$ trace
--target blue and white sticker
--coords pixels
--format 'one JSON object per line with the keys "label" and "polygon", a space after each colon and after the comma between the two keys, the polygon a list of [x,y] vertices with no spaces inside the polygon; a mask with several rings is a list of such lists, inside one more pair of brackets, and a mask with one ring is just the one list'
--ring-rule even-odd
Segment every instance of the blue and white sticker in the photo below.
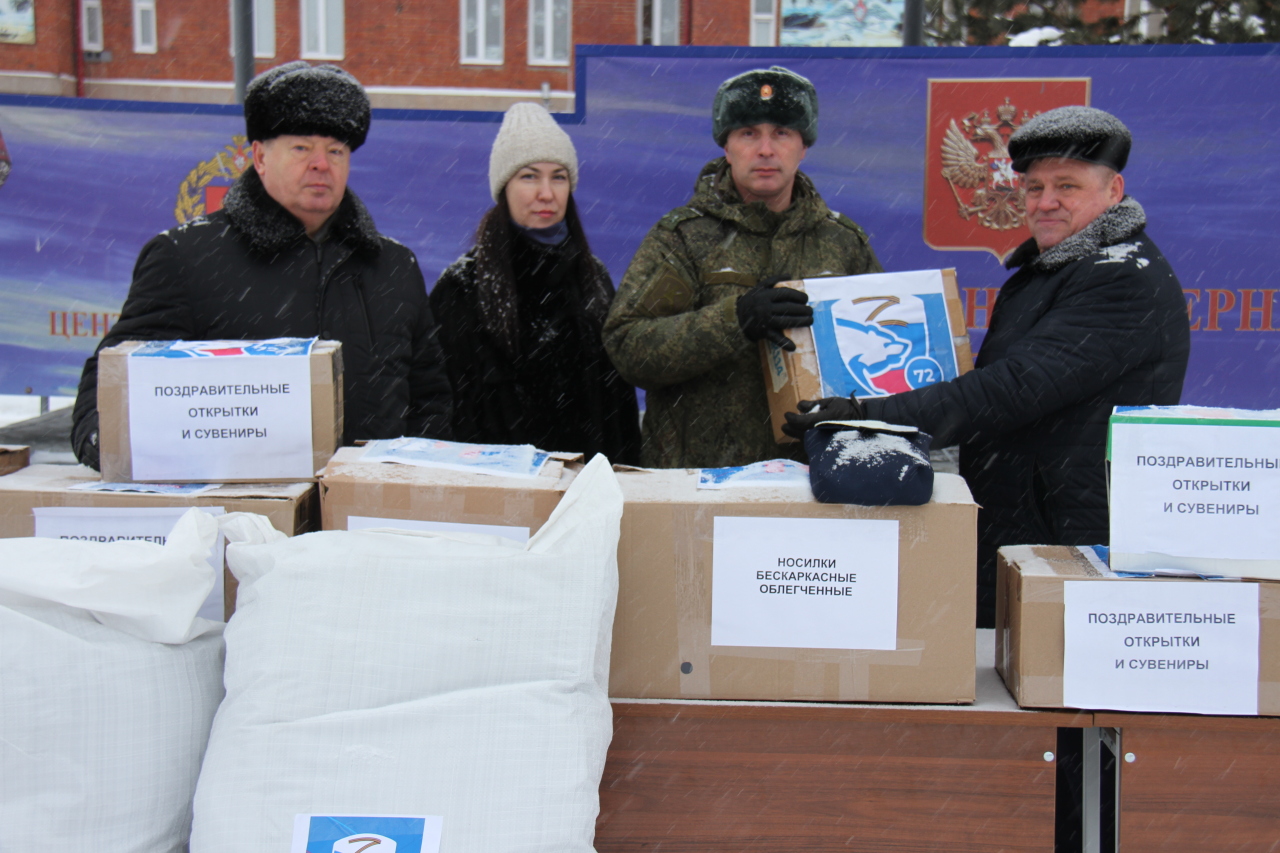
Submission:
{"label": "blue and white sticker", "polygon": [[733,467],[700,469],[697,489],[712,490],[740,487],[789,487],[810,488],[809,469],[807,465],[787,459],[774,459]]}
{"label": "blue and white sticker", "polygon": [[824,396],[880,397],[907,391],[955,378],[960,374],[951,334],[940,270],[806,280],[805,287],[814,311],[813,332]]}
{"label": "blue and white sticker", "polygon": [[439,853],[442,818],[438,816],[351,815],[344,816],[322,815],[296,815],[291,853]]}
{"label": "blue and white sticker", "polygon": [[130,353],[130,357],[165,358],[216,358],[258,356],[309,356],[317,338],[277,338],[257,341],[233,340],[203,341],[148,341]]}

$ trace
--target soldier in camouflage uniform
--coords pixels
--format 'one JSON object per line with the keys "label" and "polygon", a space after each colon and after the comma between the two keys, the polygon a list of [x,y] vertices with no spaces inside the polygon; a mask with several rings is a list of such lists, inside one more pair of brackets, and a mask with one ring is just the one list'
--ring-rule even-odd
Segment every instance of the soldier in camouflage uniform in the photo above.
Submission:
{"label": "soldier in camouflage uniform", "polygon": [[780,281],[825,275],[849,275],[883,271],[864,233],[852,220],[827,208],[808,177],[796,168],[817,135],[817,96],[810,81],[783,68],[751,71],[725,81],[717,93],[713,114],[714,137],[727,154],[704,166],[689,204],[667,213],[647,235],[624,276],[604,327],[605,347],[622,377],[648,391],[643,429],[642,464],[652,467],[724,467],[803,453],[799,444],[779,445],[772,434],[758,341],[765,338],[793,349],[779,330],[812,323],[812,312],[801,292],[772,285]]}

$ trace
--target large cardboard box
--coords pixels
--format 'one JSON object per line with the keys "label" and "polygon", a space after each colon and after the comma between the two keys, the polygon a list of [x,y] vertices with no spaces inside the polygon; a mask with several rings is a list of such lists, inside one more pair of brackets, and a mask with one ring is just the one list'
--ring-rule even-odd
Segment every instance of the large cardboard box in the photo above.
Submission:
{"label": "large cardboard box", "polygon": [[[1022,545],[999,549],[996,625],[996,667],[1018,704],[1025,707],[1064,708],[1065,601],[1063,584],[1068,581],[1087,581],[1112,584],[1130,582],[1106,576],[1106,567],[1089,558],[1078,548],[1065,546]],[[1259,649],[1257,693],[1258,715],[1280,715],[1280,583],[1262,582],[1258,584],[1259,620]],[[1153,634],[1193,634],[1195,629],[1179,624],[1155,629],[1136,623],[1131,630],[1136,639]],[[1202,656],[1204,652],[1198,648],[1148,651],[1144,645],[1133,649],[1134,657]],[[1155,580],[1141,583],[1209,583],[1202,581]]]}
{"label": "large cardboard box", "polygon": [[[513,478],[392,463],[362,461],[363,448],[346,447],[338,451],[320,475],[319,486],[323,530],[337,530],[400,526],[410,529],[452,529],[501,535],[523,541],[536,532],[552,513],[579,468],[557,457],[548,460],[537,478]],[[397,520],[411,523],[397,526]]]}
{"label": "large cardboard box", "polygon": [[[824,391],[814,327],[787,329],[784,333],[797,347],[791,353],[765,340],[759,343],[775,440],[782,444],[797,441],[782,432],[785,413],[797,411],[799,402],[833,396]],[[892,315],[902,296],[877,296],[872,284],[865,293],[857,292],[858,280],[879,281],[886,275],[850,276],[850,294],[866,307],[869,320],[876,326],[873,332],[884,336],[880,342],[885,359],[883,363],[904,375],[913,370],[920,373],[919,384],[929,384],[940,380],[941,376],[930,378],[929,358],[912,359],[913,351],[926,343],[930,332],[917,328],[919,340],[913,341],[906,323]],[[950,346],[958,373],[969,372],[974,364],[954,268],[940,270],[946,318],[937,318],[937,325],[950,333]],[[807,293],[805,281],[791,281],[781,284]],[[909,385],[898,382],[889,393],[915,386],[916,379]],[[829,333],[818,328],[820,335]]]}
{"label": "large cardboard box", "polygon": [[[961,477],[938,473],[931,503],[916,507],[871,507],[817,503],[806,489],[780,488],[697,489],[698,471],[620,471],[619,476],[625,499],[619,555],[620,589],[613,635],[610,696],[630,698],[858,701],[862,702],[970,703],[975,691],[975,579],[977,507]],[[744,516],[763,529],[774,519],[861,519],[897,521],[897,578],[896,633],[890,650],[712,645],[713,587],[717,519],[733,521]],[[860,571],[864,556],[857,547],[839,554],[838,572]],[[806,554],[805,541],[795,541],[795,553]]]}
{"label": "large cardboard box", "polygon": [[[172,476],[167,471],[144,479],[149,482],[217,482],[221,483],[296,482],[312,480],[340,445],[343,431],[343,375],[341,342],[317,340],[310,354],[310,413],[296,412],[297,417],[309,417],[311,428],[311,458],[286,475],[276,474],[226,476],[230,463],[226,456],[247,440],[200,437],[202,425],[206,432],[237,431],[256,426],[257,421],[239,417],[216,419],[192,418],[191,453],[203,461],[199,476],[190,476],[185,472]],[[129,355],[149,342],[129,341],[101,351],[98,364],[98,396],[100,463],[103,480],[110,482],[135,482],[134,459],[130,428]],[[261,403],[266,397],[229,397],[216,395],[161,399],[165,403],[193,410],[227,411],[240,402]],[[230,362],[235,359],[191,359],[181,363],[204,370],[210,361]],[[252,470],[252,466],[235,466]]]}
{"label": "large cardboard box", "polygon": [[[99,481],[97,474],[86,467],[36,464],[0,478],[0,538],[29,537],[35,535],[35,507],[83,507],[122,510],[167,507],[217,507],[226,512],[250,512],[266,516],[275,528],[291,536],[314,530],[319,519],[315,484],[307,483],[243,486],[222,486],[195,496],[76,490],[70,487]],[[224,613],[229,616],[234,609],[236,586],[234,578],[227,572],[224,587]]]}

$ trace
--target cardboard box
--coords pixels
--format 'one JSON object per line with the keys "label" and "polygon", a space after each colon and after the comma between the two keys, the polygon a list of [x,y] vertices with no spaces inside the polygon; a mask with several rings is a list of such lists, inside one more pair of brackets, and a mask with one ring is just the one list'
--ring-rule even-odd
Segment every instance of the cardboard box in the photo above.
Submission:
{"label": "cardboard box", "polygon": [[[193,440],[192,452],[208,458],[207,476],[148,476],[147,482],[217,482],[221,483],[298,482],[312,480],[340,445],[343,431],[342,343],[333,341],[317,341],[310,354],[311,454],[310,466],[285,476],[266,474],[262,476],[224,476],[218,473],[226,468],[217,455],[229,446],[218,440],[203,444]],[[102,478],[108,482],[135,482],[133,449],[131,443],[128,378],[129,354],[147,342],[129,341],[104,350],[99,354],[98,371],[99,442]],[[208,407],[228,405],[225,397],[186,397],[183,404]],[[241,419],[230,421],[192,420],[193,428],[231,424],[237,428],[254,423]],[[181,363],[202,364],[212,360],[192,358]]]}
{"label": "cardboard box", "polygon": [[[996,667],[1016,701],[1023,707],[1064,708],[1064,585],[1065,581],[1128,582],[1109,578],[1077,548],[1068,546],[1043,546],[1025,545],[1000,548],[998,564],[996,627]],[[1280,583],[1259,582],[1259,628],[1258,714],[1280,716]],[[1134,634],[1151,633],[1151,628],[1134,628]],[[1166,581],[1180,583],[1208,583],[1200,581]],[[1165,580],[1141,581],[1161,584]]]}
{"label": "cardboard box", "polygon": [[0,477],[26,467],[30,460],[30,447],[18,445],[0,445]]}
{"label": "cardboard box", "polygon": [[1117,407],[1109,422],[1110,523],[1111,567],[1119,571],[1177,570],[1255,579],[1280,580],[1280,527],[1274,520],[1280,512],[1280,410],[1259,411],[1189,406]]}
{"label": "cardboard box", "polygon": [[[787,488],[697,489],[697,470],[619,471],[625,502],[619,555],[620,589],[613,635],[610,696],[626,698],[855,701],[870,702],[972,703],[975,687],[976,505],[960,476],[937,474],[932,502],[920,507],[871,507],[817,503],[806,490]],[[896,520],[898,524],[896,649],[890,650],[724,646],[712,646],[714,532],[717,518]],[[859,568],[859,554],[848,555],[853,568]]]}
{"label": "cardboard box", "polygon": [[[786,329],[784,333],[796,346],[795,351],[789,352],[767,341],[759,342],[774,435],[779,444],[797,441],[782,432],[785,413],[797,411],[800,400],[816,400],[830,395],[824,392],[813,327]],[[957,367],[960,373],[968,372],[974,365],[954,268],[941,270],[947,318]],[[806,290],[804,281],[792,281],[781,285],[802,291]],[[894,321],[881,321],[891,326],[895,325]],[[868,293],[870,300],[877,298]]]}
{"label": "cardboard box", "polygon": [[470,530],[524,539],[536,532],[551,514],[578,470],[575,465],[554,457],[546,462],[538,478],[512,478],[400,464],[360,461],[365,449],[349,447],[340,449],[320,475],[319,486],[323,530],[343,530],[381,526],[395,527],[394,521],[409,521],[409,529],[426,529],[428,525],[471,526]]}
{"label": "cardboard box", "polygon": [[[305,483],[250,486],[223,486],[195,496],[177,496],[139,493],[72,490],[71,486],[100,481],[94,471],[80,466],[37,464],[0,478],[0,537],[7,538],[35,536],[34,507],[90,507],[120,509],[167,507],[220,507],[226,512],[250,512],[266,516],[275,528],[290,536],[314,530],[319,519],[315,484]],[[227,572],[224,579],[224,612],[228,617],[235,608],[236,580]]]}

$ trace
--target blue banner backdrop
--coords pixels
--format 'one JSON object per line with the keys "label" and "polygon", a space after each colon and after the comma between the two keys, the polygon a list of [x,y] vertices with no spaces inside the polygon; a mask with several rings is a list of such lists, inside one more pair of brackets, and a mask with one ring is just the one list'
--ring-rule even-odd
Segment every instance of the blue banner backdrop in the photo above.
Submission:
{"label": "blue banner backdrop", "polygon": [[[560,117],[576,142],[582,166],[577,196],[592,246],[618,280],[646,232],[667,210],[686,202],[700,166],[719,154],[710,137],[709,107],[720,80],[750,68],[782,63],[815,81],[822,106],[819,138],[803,165],[831,206],[862,224],[887,270],[956,267],[975,341],[980,342],[989,307],[1007,273],[989,251],[937,251],[924,244],[922,221],[928,80],[1085,77],[1091,79],[1091,103],[1124,119],[1136,140],[1126,175],[1128,191],[1146,207],[1150,233],[1183,280],[1194,331],[1192,361],[1183,401],[1208,405],[1280,408],[1280,308],[1280,195],[1275,189],[1280,151],[1280,91],[1265,81],[1280,79],[1280,45],[978,49],[665,48],[578,46],[577,113]],[[81,364],[121,308],[138,250],[154,233],[173,226],[182,184],[244,132],[238,108],[0,95],[0,127],[14,166],[0,193],[0,287],[7,309],[0,316],[0,393],[73,394]],[[500,114],[377,109],[368,142],[354,157],[350,185],[368,205],[381,230],[416,251],[430,286],[436,276],[468,247],[480,216],[488,206],[487,158]]]}

